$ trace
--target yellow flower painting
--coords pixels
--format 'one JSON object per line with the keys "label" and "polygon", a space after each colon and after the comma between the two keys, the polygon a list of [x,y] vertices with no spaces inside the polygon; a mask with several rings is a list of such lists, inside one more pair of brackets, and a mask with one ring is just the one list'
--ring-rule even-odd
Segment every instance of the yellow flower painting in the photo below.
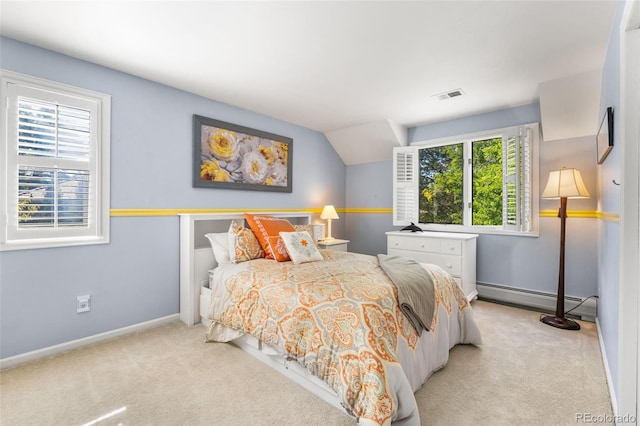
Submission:
{"label": "yellow flower painting", "polygon": [[291,151],[292,139],[200,116],[194,114],[194,142],[196,150],[194,152],[194,186],[236,189],[246,189],[291,192]]}

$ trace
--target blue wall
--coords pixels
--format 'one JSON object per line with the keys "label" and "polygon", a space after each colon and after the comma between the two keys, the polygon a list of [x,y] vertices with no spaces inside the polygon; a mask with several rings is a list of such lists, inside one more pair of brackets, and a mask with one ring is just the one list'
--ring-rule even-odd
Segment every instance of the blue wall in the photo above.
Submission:
{"label": "blue wall", "polygon": [[[604,344],[613,389],[617,389],[618,385],[619,333],[618,312],[619,300],[619,249],[620,245],[619,222],[601,219],[598,230],[598,283],[599,305],[598,319]],[[600,107],[601,117],[604,116],[607,107],[612,106],[615,114],[620,111],[620,73],[621,69],[620,36],[620,26],[625,5],[625,1],[619,1],[610,37],[602,73],[602,83]],[[620,188],[613,184],[612,180],[620,180],[621,163],[620,154],[621,137],[620,120],[614,119],[614,148],[598,170],[599,210],[611,214],[620,214]]]}
{"label": "blue wall", "polygon": [[[347,208],[390,209],[393,204],[393,196],[392,161],[387,161],[359,164],[347,166],[346,188]],[[387,213],[359,213],[349,212],[346,216],[345,221],[346,225],[345,229],[350,251],[374,255],[380,253],[386,253],[386,237],[385,232],[394,229],[392,215]]]}
{"label": "blue wall", "polygon": [[420,141],[437,139],[446,137],[502,128],[535,122],[540,122],[540,107],[538,102],[533,104],[516,107],[437,123],[430,124],[409,129],[408,134],[408,143]]}
{"label": "blue wall", "polygon": [[[109,69],[5,38],[0,38],[0,66],[5,69],[105,93],[112,95],[111,142],[111,209],[187,208],[290,208],[301,209],[320,208],[326,203],[344,207],[346,171],[344,164],[324,136],[317,132]],[[107,245],[0,252],[0,359],[177,313],[179,308],[179,222],[176,216],[154,217],[111,217],[111,243]],[[293,192],[289,194],[266,192],[191,188],[192,114],[197,114],[293,138]],[[91,294],[92,309],[89,313],[75,314],[76,295]],[[333,235],[344,238],[344,221],[336,221]]]}

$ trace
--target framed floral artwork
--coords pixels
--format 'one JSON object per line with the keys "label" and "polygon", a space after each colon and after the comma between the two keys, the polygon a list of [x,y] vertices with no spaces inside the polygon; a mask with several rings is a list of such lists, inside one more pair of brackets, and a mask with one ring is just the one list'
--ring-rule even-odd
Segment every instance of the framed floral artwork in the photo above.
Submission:
{"label": "framed floral artwork", "polygon": [[292,139],[287,137],[221,121],[197,115],[193,115],[194,146],[193,159],[193,186],[198,187],[285,192],[292,192]]}

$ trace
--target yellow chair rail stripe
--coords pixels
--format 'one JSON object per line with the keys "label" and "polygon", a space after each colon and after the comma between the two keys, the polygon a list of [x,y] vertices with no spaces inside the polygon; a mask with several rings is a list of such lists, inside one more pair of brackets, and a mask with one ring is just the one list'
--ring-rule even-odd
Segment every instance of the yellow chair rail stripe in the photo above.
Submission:
{"label": "yellow chair rail stripe", "polygon": [[[261,209],[251,208],[233,208],[191,209],[183,208],[181,209],[110,209],[110,216],[115,217],[128,217],[151,216],[174,216],[180,214],[202,214],[225,213],[242,213],[246,212],[250,213],[277,212],[287,213],[308,212],[320,214],[323,208],[303,209],[290,208],[286,209],[278,208],[265,208]],[[336,208],[338,212],[344,212],[344,209]]]}
{"label": "yellow chair rail stripe", "polygon": [[619,223],[619,213],[599,212],[597,212],[597,217],[605,221]]}
{"label": "yellow chair rail stripe", "polygon": [[[142,217],[165,216],[175,216],[181,214],[202,214],[225,213],[240,213],[247,212],[251,213],[272,212],[292,213],[301,212],[310,212],[314,214],[320,214],[323,208],[319,207],[317,208],[265,208],[261,209],[253,208],[232,208],[190,209],[186,208],[168,209],[110,209],[110,216],[115,217]],[[619,214],[615,213],[602,212],[593,210],[569,210],[567,213],[569,218],[596,218],[611,222],[619,222]],[[335,208],[338,212],[343,213],[366,214],[393,214],[393,208]],[[538,213],[540,217],[557,217],[559,211],[555,210],[542,210]]]}
{"label": "yellow chair rail stripe", "polygon": [[[589,210],[567,210],[567,217],[582,218],[597,218],[597,213],[594,209],[593,211]],[[539,217],[558,217],[558,210],[539,210]]]}
{"label": "yellow chair rail stripe", "polygon": [[379,214],[392,214],[394,209],[390,208],[346,208],[344,213],[356,213]]}

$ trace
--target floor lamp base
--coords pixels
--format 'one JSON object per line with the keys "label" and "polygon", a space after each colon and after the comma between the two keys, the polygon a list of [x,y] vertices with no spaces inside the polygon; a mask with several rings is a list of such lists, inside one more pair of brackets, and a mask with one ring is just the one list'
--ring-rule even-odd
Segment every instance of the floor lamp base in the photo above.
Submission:
{"label": "floor lamp base", "polygon": [[570,319],[566,318],[561,318],[554,316],[545,316],[540,319],[540,321],[548,325],[558,328],[570,330],[580,330],[580,325],[576,322]]}

